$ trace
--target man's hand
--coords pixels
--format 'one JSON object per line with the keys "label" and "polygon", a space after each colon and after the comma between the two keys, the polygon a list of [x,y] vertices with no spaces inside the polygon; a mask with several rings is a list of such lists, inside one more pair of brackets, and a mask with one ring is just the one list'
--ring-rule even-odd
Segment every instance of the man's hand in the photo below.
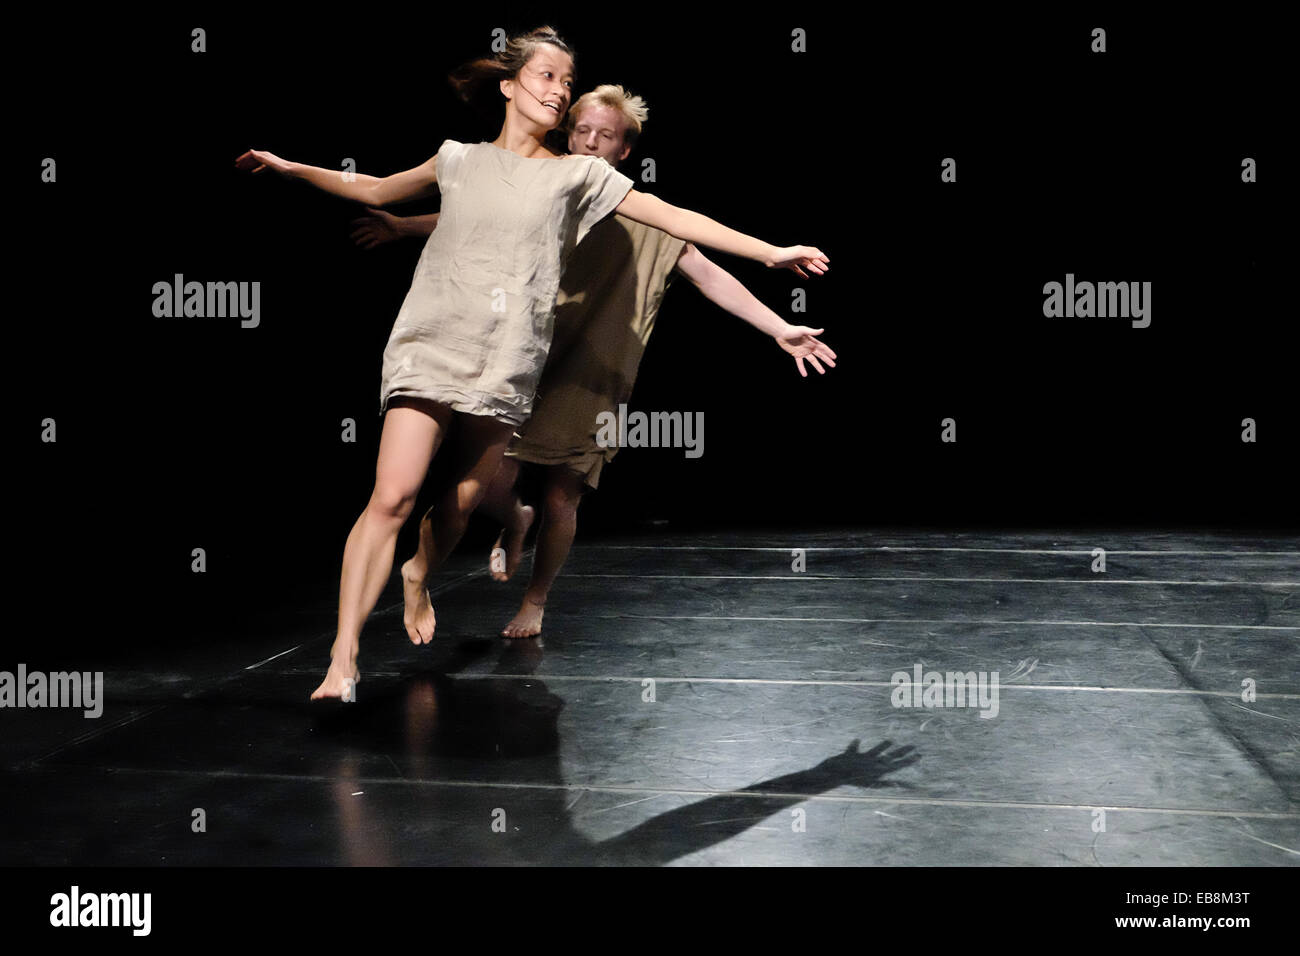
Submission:
{"label": "man's hand", "polygon": [[868,751],[862,752],[859,739],[853,739],[845,750],[824,760],[814,769],[832,774],[843,783],[861,786],[875,786],[881,778],[915,763],[921,759],[914,745],[895,747],[891,740],[885,740]]}
{"label": "man's hand", "polygon": [[404,237],[405,235],[399,218],[382,210],[366,207],[367,215],[354,220],[349,224],[352,229],[350,236],[357,245],[364,249],[371,249]]}
{"label": "man's hand", "polygon": [[836,353],[815,337],[824,333],[824,329],[814,329],[802,326],[787,326],[786,330],[774,336],[777,343],[781,348],[794,357],[801,377],[808,377],[803,363],[806,358],[817,370],[820,374],[824,374],[824,370],[818,360],[824,361],[828,366],[835,367]]}

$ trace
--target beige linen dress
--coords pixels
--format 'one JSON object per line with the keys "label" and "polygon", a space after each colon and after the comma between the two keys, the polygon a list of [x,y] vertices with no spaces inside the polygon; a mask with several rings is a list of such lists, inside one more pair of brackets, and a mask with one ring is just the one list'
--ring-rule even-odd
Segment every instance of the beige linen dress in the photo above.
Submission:
{"label": "beige linen dress", "polygon": [[685,245],[684,240],[617,214],[595,226],[566,262],[557,299],[553,344],[538,387],[532,417],[517,432],[505,454],[525,461],[548,465],[563,464],[583,476],[588,487],[597,488],[603,465],[614,458],[617,447],[600,447],[597,442],[597,417],[602,411],[617,414],[619,403],[627,402],[663,296]]}
{"label": "beige linen dress", "polygon": [[599,157],[525,158],[489,143],[463,144],[447,139],[436,155],[437,180],[442,199],[438,226],[429,237],[383,355],[380,414],[395,396],[417,397],[445,403],[457,411],[487,416],[518,427],[529,417],[537,384],[551,343],[555,302],[564,261],[589,230],[614,210],[632,188],[632,181]]}

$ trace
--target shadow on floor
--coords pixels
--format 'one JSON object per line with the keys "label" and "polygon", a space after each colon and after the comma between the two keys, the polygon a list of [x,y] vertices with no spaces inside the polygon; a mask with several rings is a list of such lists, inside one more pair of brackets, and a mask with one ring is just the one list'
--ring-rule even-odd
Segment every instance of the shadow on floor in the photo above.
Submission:
{"label": "shadow on floor", "polygon": [[[720,843],[807,798],[846,785],[865,787],[889,785],[883,778],[921,759],[913,746],[894,747],[888,739],[863,752],[855,739],[844,750],[809,768],[665,812],[613,838],[595,842],[576,829],[569,809],[574,788],[566,787],[561,773],[559,717],[565,703],[540,680],[520,681],[516,675],[533,673],[543,657],[540,640],[512,640],[501,652],[491,673],[512,675],[512,679],[458,678],[455,673],[498,649],[500,641],[469,641],[454,648],[443,670],[414,675],[390,691],[336,709],[318,718],[318,728],[348,748],[367,751],[392,746],[394,728],[400,728],[402,753],[417,776],[436,779],[431,759],[464,758],[478,766],[499,761],[522,762],[528,783],[530,837],[507,842],[482,839],[483,852],[471,862],[509,862],[548,865],[580,864],[659,865]],[[336,802],[347,862],[365,865],[390,864],[399,844],[383,833],[383,821],[367,819],[365,805],[351,798],[356,784],[354,757],[346,755],[337,766]],[[502,847],[509,851],[498,859],[492,858]]]}

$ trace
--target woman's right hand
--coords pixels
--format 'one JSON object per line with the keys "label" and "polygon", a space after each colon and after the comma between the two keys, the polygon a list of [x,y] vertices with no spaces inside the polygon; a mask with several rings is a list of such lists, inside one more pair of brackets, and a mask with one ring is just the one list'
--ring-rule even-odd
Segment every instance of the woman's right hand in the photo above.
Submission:
{"label": "woman's right hand", "polygon": [[294,164],[277,156],[271,152],[250,149],[235,160],[236,169],[249,170],[255,174],[269,169],[282,175],[288,175],[292,170]]}

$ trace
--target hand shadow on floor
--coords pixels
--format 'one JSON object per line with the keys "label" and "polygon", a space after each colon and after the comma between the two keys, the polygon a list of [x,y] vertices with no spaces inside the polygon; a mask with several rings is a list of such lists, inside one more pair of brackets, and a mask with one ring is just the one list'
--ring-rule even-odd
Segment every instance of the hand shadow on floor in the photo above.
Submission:
{"label": "hand shadow on floor", "polygon": [[[440,671],[426,671],[404,680],[401,691],[370,711],[365,725],[385,739],[378,746],[391,746],[394,727],[401,727],[401,752],[413,775],[422,779],[482,783],[484,787],[454,786],[439,794],[439,815],[488,820],[482,792],[495,790],[488,802],[505,807],[509,832],[493,833],[485,823],[478,839],[466,845],[463,863],[555,865],[659,865],[724,842],[776,813],[843,785],[868,788],[895,785],[883,778],[920,760],[912,746],[894,747],[888,739],[863,752],[856,738],[842,751],[809,768],[720,794],[662,813],[610,839],[595,842],[574,827],[572,795],[583,787],[565,785],[561,768],[559,717],[565,703],[539,679],[523,679],[541,664],[541,642],[536,639],[511,640],[498,655],[490,676],[456,676],[460,671],[493,652],[500,641],[471,641],[453,648]],[[372,831],[381,822],[351,820],[351,836]],[[511,797],[509,784],[527,780],[518,797]],[[423,859],[419,847],[409,847],[413,863]],[[349,818],[359,812],[355,804],[348,807]],[[360,858],[372,858],[361,846]]]}

